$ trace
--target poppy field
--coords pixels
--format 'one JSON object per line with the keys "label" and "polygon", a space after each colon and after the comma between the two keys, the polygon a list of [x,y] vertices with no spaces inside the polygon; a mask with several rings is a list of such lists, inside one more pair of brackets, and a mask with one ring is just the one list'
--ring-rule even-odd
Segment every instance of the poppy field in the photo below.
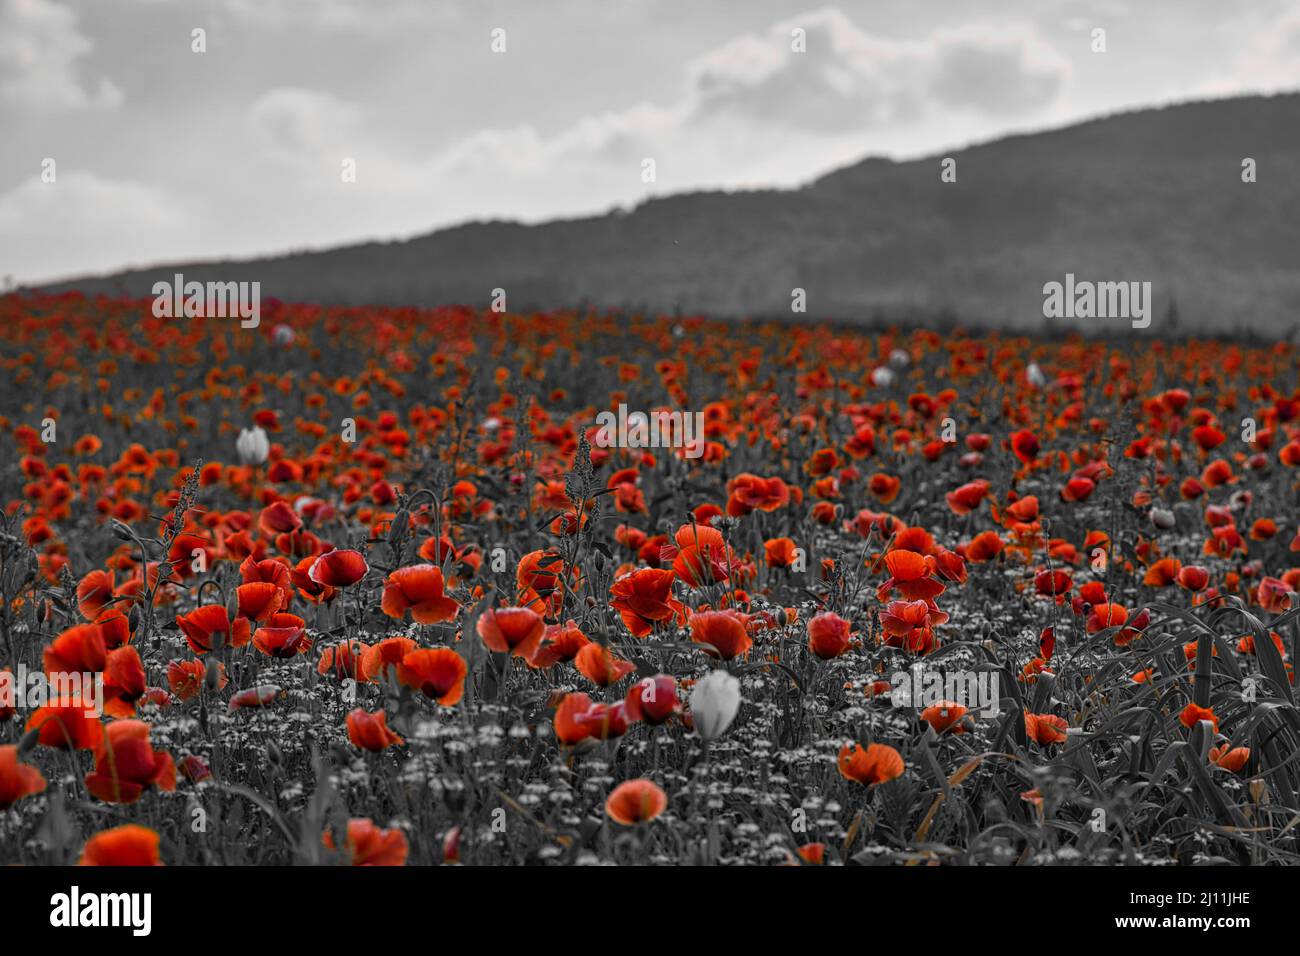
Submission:
{"label": "poppy field", "polygon": [[[1112,338],[724,321],[597,312],[536,313],[265,304],[255,329],[225,318],[154,318],[149,302],[67,295],[0,298],[0,690],[0,864],[403,865],[613,864],[830,865],[1289,863],[1300,861],[1300,728],[1291,667],[1300,637],[1300,354],[1293,344],[1170,339],[1134,330]],[[664,428],[616,433],[596,422],[621,406]],[[685,441],[677,422],[698,414],[703,429]]]}

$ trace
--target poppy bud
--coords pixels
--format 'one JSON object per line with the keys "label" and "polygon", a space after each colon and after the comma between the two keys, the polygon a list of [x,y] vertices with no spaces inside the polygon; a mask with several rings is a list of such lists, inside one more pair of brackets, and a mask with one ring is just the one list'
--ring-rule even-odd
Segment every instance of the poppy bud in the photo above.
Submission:
{"label": "poppy bud", "polygon": [[133,540],[133,535],[129,527],[116,519],[111,519],[110,526],[112,534],[120,540],[128,542]]}
{"label": "poppy bud", "polygon": [[460,847],[461,827],[453,827],[445,836],[443,842],[443,862],[446,864],[452,864],[459,863],[460,859]]}
{"label": "poppy bud", "polygon": [[41,727],[36,727],[24,734],[19,743],[18,750],[19,757],[35,747],[40,737],[41,731]]}
{"label": "poppy bud", "polygon": [[283,763],[283,756],[279,747],[272,741],[268,741],[266,747],[267,757],[270,763],[278,767]]}
{"label": "poppy bud", "polygon": [[409,511],[404,508],[397,512],[390,525],[387,540],[390,544],[396,542],[405,532],[409,524]]}

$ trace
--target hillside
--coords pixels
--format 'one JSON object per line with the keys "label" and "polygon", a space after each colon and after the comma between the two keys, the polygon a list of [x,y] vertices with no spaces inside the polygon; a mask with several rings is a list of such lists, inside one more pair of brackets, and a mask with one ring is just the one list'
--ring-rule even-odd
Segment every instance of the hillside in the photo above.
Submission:
{"label": "hillside", "polygon": [[[506,288],[510,309],[590,304],[725,315],[789,316],[792,287],[808,290],[808,319],[864,319],[878,314],[951,312],[987,324],[1032,327],[1042,323],[1042,285],[1072,272],[1081,279],[1152,281],[1156,321],[1175,300],[1185,327],[1288,334],[1300,320],[1300,93],[1193,103],[1115,115],[1052,131],[1016,136],[947,153],[957,159],[957,183],[940,183],[939,156],[906,162],[868,159],[791,191],[689,193],[650,201],[629,212],[531,225],[497,222],[462,225],[410,239],[238,262],[173,264],[46,287],[148,295],[153,282],[180,270],[188,280],[261,280],[263,296],[341,304],[487,303],[494,287]],[[1258,161],[1258,182],[1241,182],[1243,156]]]}

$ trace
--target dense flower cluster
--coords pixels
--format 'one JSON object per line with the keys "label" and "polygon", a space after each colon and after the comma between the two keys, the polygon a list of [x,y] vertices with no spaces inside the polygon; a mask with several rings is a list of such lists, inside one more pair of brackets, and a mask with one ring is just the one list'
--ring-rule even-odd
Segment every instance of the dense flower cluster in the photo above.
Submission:
{"label": "dense flower cluster", "polygon": [[[210,320],[156,320],[141,302],[0,299],[0,367],[12,386],[0,405],[5,531],[0,669],[98,675],[102,701],[62,693],[29,708],[0,699],[0,806],[6,847],[33,846],[57,832],[77,837],[48,855],[89,864],[229,862],[242,840],[182,849],[146,823],[199,808],[269,843],[251,859],[379,864],[614,859],[676,863],[706,851],[734,861],[815,863],[945,852],[981,860],[1064,854],[1101,810],[1138,815],[1090,840],[1089,851],[1117,860],[1245,853],[1233,827],[1280,845],[1300,792],[1292,682],[1300,537],[1293,513],[1300,445],[1296,349],[1206,342],[1150,343],[1143,354],[1095,341],[756,325],[592,315],[320,308],[273,303],[260,331]],[[603,447],[594,441],[596,413],[629,401],[657,411],[702,410],[704,450]],[[1173,827],[1160,809],[1175,770],[1196,781],[1195,805],[1221,836]],[[917,666],[960,675],[937,699],[897,704],[897,681]],[[992,673],[992,700],[954,699]],[[283,841],[311,818],[321,842]],[[67,786],[79,804],[46,802],[50,790]],[[36,827],[47,806],[69,819]],[[232,792],[261,796],[232,812]]]}

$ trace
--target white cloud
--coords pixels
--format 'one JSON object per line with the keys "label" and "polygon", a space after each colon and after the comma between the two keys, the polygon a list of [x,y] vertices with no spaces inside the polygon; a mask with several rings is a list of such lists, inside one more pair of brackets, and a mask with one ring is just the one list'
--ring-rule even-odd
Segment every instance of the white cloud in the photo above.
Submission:
{"label": "white cloud", "polygon": [[86,171],[59,171],[55,183],[46,183],[34,176],[0,196],[0,258],[8,271],[25,279],[50,278],[47,262],[75,262],[79,273],[115,268],[132,261],[142,264],[159,259],[159,249],[166,249],[168,258],[190,254],[200,249],[203,218],[195,201],[178,198],[157,187],[129,180],[108,179]]}
{"label": "white cloud", "polygon": [[[644,157],[655,157],[676,188],[704,185],[741,185],[773,176],[786,184],[823,166],[854,159],[882,133],[944,124],[948,143],[992,120],[1008,123],[1044,111],[1053,104],[1070,72],[1070,64],[1027,26],[974,26],[938,31],[921,40],[886,39],[866,33],[835,8],[823,8],[780,22],[764,33],[740,36],[686,64],[683,93],[666,107],[643,102],[628,109],[585,117],[549,138],[527,125],[481,131],[440,155],[434,165],[450,171],[480,175],[492,167],[506,174],[531,173],[551,184],[578,169],[622,167],[624,183],[633,179],[625,173]],[[805,31],[806,53],[792,50],[792,30]],[[629,187],[610,199],[626,199],[637,191]]]}
{"label": "white cloud", "polygon": [[68,8],[50,0],[0,0],[0,100],[21,109],[36,111],[56,109],[105,108],[118,107],[123,101],[122,91],[104,76],[89,85],[78,76],[77,62],[93,48],[92,42],[77,30],[76,15]]}
{"label": "white cloud", "polygon": [[[992,115],[1023,112],[1049,105],[1070,69],[1068,62],[1027,27],[974,26],[937,31],[920,41],[883,39],[862,31],[836,8],[823,8],[775,25],[763,37],[743,36],[702,57],[690,66],[689,118],[698,124],[721,116],[743,118],[754,123],[821,132],[851,131],[918,117],[919,113],[970,110]],[[806,32],[806,53],[792,52],[792,35],[797,28]]]}
{"label": "white cloud", "polygon": [[[877,149],[882,137],[919,129],[917,142],[948,142],[986,127],[989,117],[1019,116],[1050,105],[1069,67],[1026,28],[945,30],[916,40],[887,39],[865,33],[836,9],[821,9],[726,42],[681,67],[679,92],[666,103],[643,102],[580,117],[548,136],[527,123],[480,130],[428,156],[407,153],[405,128],[386,128],[368,101],[319,89],[276,86],[259,95],[241,111],[245,132],[238,153],[208,173],[207,209],[236,205],[241,215],[196,218],[164,190],[84,175],[60,181],[55,194],[28,183],[0,200],[0,226],[40,224],[29,245],[13,250],[15,262],[77,262],[78,268],[101,269],[129,259],[173,259],[191,249],[210,254],[265,252],[298,242],[321,246],[355,239],[416,233],[452,222],[501,216],[529,220],[597,212],[684,189],[788,185]],[[303,0],[276,0],[256,9],[228,0],[248,16],[282,17],[301,10]],[[341,184],[338,164],[344,156],[357,159],[357,183]],[[658,182],[643,183],[640,164],[647,157],[657,161]],[[791,30],[806,30],[807,53],[791,51]],[[352,0],[330,0],[344,16],[358,8]],[[77,247],[56,250],[57,236],[73,236]]]}
{"label": "white cloud", "polygon": [[1196,95],[1232,95],[1244,92],[1270,92],[1293,91],[1300,87],[1300,10],[1292,10],[1278,19],[1259,25],[1249,37],[1245,50],[1230,59],[1231,66],[1226,70],[1217,70],[1195,88]]}
{"label": "white cloud", "polygon": [[271,90],[259,97],[248,109],[246,117],[252,131],[263,138],[278,153],[288,156],[317,156],[355,135],[361,111],[357,106],[328,92],[298,88],[283,87]]}
{"label": "white cloud", "polygon": [[456,16],[455,4],[446,0],[300,0],[225,0],[226,9],[239,21],[265,28],[290,26],[294,29],[307,28],[339,33],[383,35],[435,19],[443,19]]}

